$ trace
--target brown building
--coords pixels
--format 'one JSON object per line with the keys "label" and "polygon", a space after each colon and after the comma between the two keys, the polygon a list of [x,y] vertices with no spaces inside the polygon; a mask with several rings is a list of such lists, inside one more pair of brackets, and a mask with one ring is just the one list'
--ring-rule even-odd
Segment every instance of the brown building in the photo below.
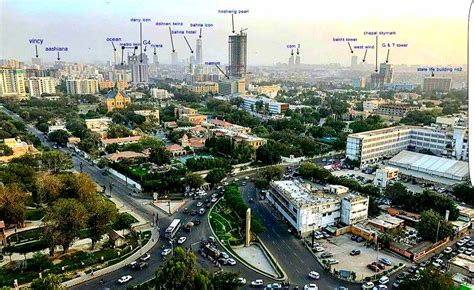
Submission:
{"label": "brown building", "polygon": [[104,80],[99,83],[99,87],[101,90],[106,89],[113,89],[117,84],[117,87],[121,90],[128,88],[128,85],[126,81],[124,80],[120,80],[116,83],[110,80]]}

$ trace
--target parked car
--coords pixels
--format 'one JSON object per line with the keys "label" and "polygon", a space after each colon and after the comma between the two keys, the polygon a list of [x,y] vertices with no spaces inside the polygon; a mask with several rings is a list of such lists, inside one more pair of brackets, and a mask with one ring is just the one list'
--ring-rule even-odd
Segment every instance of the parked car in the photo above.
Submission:
{"label": "parked car", "polygon": [[140,262],[138,265],[138,269],[141,270],[148,266],[148,263],[146,262]]}
{"label": "parked car", "polygon": [[228,262],[227,259],[223,258],[219,258],[218,261],[219,263],[223,265],[227,265]]}
{"label": "parked car", "polygon": [[197,210],[191,210],[190,215],[194,216],[195,215],[197,214]]}
{"label": "parked car", "polygon": [[247,282],[245,278],[243,277],[239,277],[236,279],[239,284],[243,286],[246,285]]}
{"label": "parked car", "polygon": [[315,284],[307,284],[304,286],[304,290],[318,290],[318,286]]}
{"label": "parked car", "polygon": [[330,265],[338,264],[339,262],[339,261],[333,258],[331,258],[327,260],[327,264]]}
{"label": "parked car", "polygon": [[374,262],[377,267],[382,270],[385,270],[385,265],[382,263],[378,262]]}
{"label": "parked car", "polygon": [[408,268],[408,272],[411,273],[415,273],[417,270],[417,266],[413,266],[415,265],[411,266]]}
{"label": "parked car", "polygon": [[262,279],[257,279],[253,281],[249,284],[253,287],[259,287],[264,285],[264,283]]}
{"label": "parked car", "polygon": [[362,289],[374,289],[372,288],[376,285],[372,282],[364,282],[366,283],[362,284]]}
{"label": "parked car", "polygon": [[130,281],[132,278],[132,276],[130,275],[126,275],[124,276],[123,276],[118,279],[118,283],[123,284]]}
{"label": "parked car", "polygon": [[446,254],[448,254],[452,253],[453,249],[451,247],[447,247],[442,251]]}
{"label": "parked car", "polygon": [[196,206],[199,207],[200,207],[204,204],[202,202],[198,202]]}
{"label": "parked car", "polygon": [[274,283],[270,284],[267,284],[266,288],[269,289],[278,289],[282,288],[282,285],[278,283]]}
{"label": "parked car", "polygon": [[216,196],[215,198],[214,196],[211,200],[212,203],[215,203],[217,200]]}
{"label": "parked car", "polygon": [[353,249],[350,253],[351,257],[352,256],[360,255],[361,251],[357,249]]}
{"label": "parked car", "polygon": [[225,259],[229,259],[231,257],[225,252],[220,252],[220,256]]}
{"label": "parked car", "polygon": [[319,246],[315,248],[315,251],[318,252],[323,252],[324,250],[324,248]]}
{"label": "parked car", "polygon": [[320,257],[323,258],[329,258],[333,257],[333,254],[328,252],[323,252]]}
{"label": "parked car", "polygon": [[316,280],[320,278],[320,274],[319,273],[315,271],[311,271],[308,275],[311,279],[316,279]]}
{"label": "parked car", "polygon": [[379,261],[384,264],[388,266],[390,266],[392,263],[388,258],[382,257],[378,259],[380,260]]}
{"label": "parked car", "polygon": [[472,255],[473,251],[473,249],[469,248],[463,253],[466,255],[470,255],[468,256]]}
{"label": "parked car", "polygon": [[426,261],[423,261],[419,264],[421,268],[422,267],[427,267],[429,264],[430,263],[429,260],[424,260]]}
{"label": "parked car", "polygon": [[360,237],[357,237],[356,242],[358,242],[359,243],[364,241],[364,238]]}
{"label": "parked car", "polygon": [[204,215],[206,211],[205,208],[200,208],[199,211],[199,215]]}
{"label": "parked car", "polygon": [[194,218],[192,221],[194,225],[200,225],[201,221],[199,218]]}
{"label": "parked car", "polygon": [[232,266],[236,265],[236,261],[233,259],[232,258],[228,258],[227,260],[227,264],[228,264]]}
{"label": "parked car", "polygon": [[355,241],[356,239],[357,241],[358,236],[356,235],[352,235],[351,238],[351,240]]}
{"label": "parked car", "polygon": [[379,281],[379,284],[385,285],[386,284],[389,282],[389,278],[387,276],[383,276],[379,279],[378,283]]}
{"label": "parked car", "polygon": [[368,263],[367,268],[375,272],[377,272],[379,270],[377,266],[373,264],[369,264]]}
{"label": "parked car", "polygon": [[180,237],[177,242],[179,244],[183,244],[186,240],[187,238],[183,236],[184,237]]}

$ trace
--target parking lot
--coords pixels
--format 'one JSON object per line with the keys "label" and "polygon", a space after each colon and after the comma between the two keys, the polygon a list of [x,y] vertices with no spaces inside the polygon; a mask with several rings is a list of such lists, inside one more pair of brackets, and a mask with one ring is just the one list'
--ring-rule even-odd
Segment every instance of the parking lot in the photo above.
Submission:
{"label": "parking lot", "polygon": [[[367,268],[367,265],[377,261],[377,256],[380,258],[388,258],[391,262],[392,266],[386,266],[385,270],[389,269],[395,265],[400,263],[404,263],[408,266],[412,264],[384,250],[378,252],[373,248],[369,248],[365,246],[365,242],[358,242],[351,240],[351,233],[339,236],[330,238],[329,240],[322,239],[317,241],[324,250],[324,251],[333,254],[332,258],[337,260],[340,262],[332,266],[333,269],[340,270],[347,270],[356,272],[356,278],[360,280],[368,276],[373,276],[375,272]],[[351,256],[350,254],[352,250],[360,250],[360,255]],[[319,257],[322,253],[317,253]]]}

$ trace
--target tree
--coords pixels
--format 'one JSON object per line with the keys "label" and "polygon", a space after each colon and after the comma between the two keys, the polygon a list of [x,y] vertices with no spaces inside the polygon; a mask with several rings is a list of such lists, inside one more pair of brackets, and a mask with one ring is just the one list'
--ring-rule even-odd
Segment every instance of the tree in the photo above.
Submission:
{"label": "tree", "polygon": [[263,177],[267,179],[268,180],[278,180],[282,178],[284,173],[284,167],[282,166],[269,166],[265,168],[261,174],[261,177]]}
{"label": "tree", "polygon": [[150,161],[158,165],[162,165],[166,164],[170,162],[171,154],[164,146],[156,146],[151,149],[151,150],[149,158]]}
{"label": "tree", "polygon": [[[428,240],[434,243],[443,239],[449,236],[453,236],[454,232],[453,226],[447,221],[438,213],[432,210],[428,210],[421,213],[421,217],[419,222],[416,227],[420,236],[425,240]],[[439,224],[439,230],[437,229]]]}
{"label": "tree", "polygon": [[193,252],[185,252],[182,248],[178,247],[174,250],[174,255],[165,262],[163,266],[156,273],[154,282],[157,289],[170,289],[191,290],[198,289],[202,290],[209,289],[224,289],[235,290],[242,286],[237,282],[238,274],[225,272],[211,275],[206,269],[198,270],[196,264],[196,258]]}
{"label": "tree", "polygon": [[46,172],[40,172],[36,178],[36,189],[33,193],[33,197],[36,203],[42,203],[46,201],[50,202],[58,199],[64,186],[62,179],[56,175],[51,174]]}
{"label": "tree", "polygon": [[74,173],[72,174],[66,174],[61,176],[63,181],[65,185],[64,192],[65,190],[65,196],[69,198],[73,198],[77,199],[81,201],[86,201],[90,199],[94,196],[97,191],[97,187],[96,183],[92,180],[90,176],[84,173]]}
{"label": "tree", "polygon": [[126,213],[119,213],[112,227],[115,230],[131,229],[132,226],[135,221],[135,219],[130,215]]}
{"label": "tree", "polygon": [[381,211],[380,208],[374,198],[369,198],[368,212],[369,216],[375,216],[379,215]]}
{"label": "tree", "polygon": [[275,144],[269,140],[269,142],[260,147],[256,150],[256,159],[260,161],[264,164],[275,164],[280,162],[281,161],[281,157],[280,153],[276,149]]}
{"label": "tree", "polygon": [[67,143],[70,136],[70,135],[67,131],[63,130],[57,130],[48,134],[48,137],[49,141],[54,142],[61,146],[66,146]]}
{"label": "tree", "polygon": [[226,173],[224,169],[220,168],[215,168],[211,170],[210,170],[205,179],[207,182],[214,186],[214,185],[219,183],[220,181],[226,177]]}
{"label": "tree", "polygon": [[184,183],[187,185],[191,188],[200,188],[204,183],[205,182],[201,175],[200,175],[196,173],[188,173],[184,178]]}
{"label": "tree", "polygon": [[44,168],[52,172],[52,173],[56,173],[67,170],[72,168],[72,161],[71,157],[62,152],[58,150],[52,150],[50,151],[46,151],[42,153],[41,157],[41,161]]}
{"label": "tree", "polygon": [[52,263],[46,255],[40,252],[35,252],[31,260],[29,262],[29,269],[39,272],[49,268],[53,265]]}
{"label": "tree", "polygon": [[303,162],[298,168],[298,173],[305,177],[312,177],[317,167],[314,163],[310,162]]}
{"label": "tree", "polygon": [[99,197],[96,197],[86,203],[86,208],[88,212],[88,220],[87,224],[89,228],[90,232],[90,236],[92,243],[91,248],[94,249],[95,245],[107,231],[111,222],[116,219],[117,211],[115,205]]}
{"label": "tree", "polygon": [[2,143],[1,145],[0,143],[0,156],[9,156],[13,154],[13,150],[8,146]]}
{"label": "tree", "polygon": [[126,127],[122,125],[112,124],[111,124],[108,129],[107,132],[107,137],[110,138],[118,138],[131,136],[131,131]]}
{"label": "tree", "polygon": [[64,286],[63,287],[60,277],[56,275],[52,274],[47,274],[47,276],[43,278],[37,278],[33,280],[30,286],[32,290],[64,290],[68,288]]}
{"label": "tree", "polygon": [[453,191],[454,196],[455,196],[462,201],[467,203],[471,205],[474,205],[474,188],[469,184],[465,183],[461,183],[454,186]]}
{"label": "tree", "polygon": [[26,210],[26,206],[27,194],[16,184],[9,184],[5,186],[0,184],[0,220],[4,220],[8,224],[13,224],[18,226],[22,226]]}
{"label": "tree", "polygon": [[[80,237],[81,230],[85,227],[87,220],[87,211],[83,204],[74,199],[59,199],[49,208],[45,217],[45,235],[50,243],[50,251],[53,250],[55,245],[61,245],[64,251],[66,252],[76,238]],[[49,252],[52,256],[53,253]]]}
{"label": "tree", "polygon": [[433,267],[429,267],[421,271],[420,275],[420,279],[410,279],[410,276],[401,283],[400,284],[400,289],[413,290],[435,290],[454,289],[455,287],[454,282],[451,277],[448,273],[444,273]]}
{"label": "tree", "polygon": [[385,190],[385,194],[391,201],[392,205],[397,206],[403,205],[407,203],[411,198],[412,194],[408,192],[406,186],[399,182],[395,183],[387,186]]}

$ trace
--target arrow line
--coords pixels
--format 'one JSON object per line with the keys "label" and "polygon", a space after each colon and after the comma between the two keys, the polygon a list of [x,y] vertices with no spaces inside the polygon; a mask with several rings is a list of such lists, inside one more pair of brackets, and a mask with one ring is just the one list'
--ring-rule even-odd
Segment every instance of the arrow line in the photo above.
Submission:
{"label": "arrow line", "polygon": [[221,73],[225,75],[228,80],[229,78],[229,77],[216,63],[215,65],[219,70]]}
{"label": "arrow line", "polygon": [[231,17],[232,15],[232,33],[235,33],[234,24],[234,15],[232,12]]}
{"label": "arrow line", "polygon": [[352,48],[349,42],[347,42],[351,52],[352,54],[353,52]]}
{"label": "arrow line", "polygon": [[[143,56],[142,49],[143,47],[142,42],[143,44],[142,37],[142,22],[140,22],[140,61],[142,64],[143,60]],[[146,49],[145,50],[146,52]]]}
{"label": "arrow line", "polygon": [[37,59],[38,57],[38,50],[37,45],[35,45],[36,57]]}
{"label": "arrow line", "polygon": [[169,27],[169,30],[171,42],[172,48],[172,52],[175,52],[174,44],[172,34],[171,27]]}
{"label": "arrow line", "polygon": [[125,46],[122,46],[122,49],[121,62],[122,67],[124,64],[124,54]]}
{"label": "arrow line", "polygon": [[199,38],[203,37],[202,36],[202,28],[200,28],[200,31]]}
{"label": "arrow line", "polygon": [[111,43],[113,47],[114,51],[116,51],[116,48],[113,42],[111,42]]}
{"label": "arrow line", "polygon": [[294,54],[293,49],[291,49],[291,56],[295,55]]}
{"label": "arrow line", "polygon": [[375,68],[375,72],[378,72],[378,35],[376,35],[376,57]]}
{"label": "arrow line", "polygon": [[384,62],[388,63],[389,59],[389,55],[390,49],[388,49],[387,54],[386,61]]}
{"label": "arrow line", "polygon": [[193,51],[185,35],[184,38],[191,52],[192,55],[193,53]]}
{"label": "arrow line", "polygon": [[154,55],[156,55],[156,47],[154,47]]}
{"label": "arrow line", "polygon": [[60,58],[60,54],[58,50],[57,55],[57,59],[59,62]]}
{"label": "arrow line", "polygon": [[365,62],[367,53],[367,49],[366,48],[362,62]]}

